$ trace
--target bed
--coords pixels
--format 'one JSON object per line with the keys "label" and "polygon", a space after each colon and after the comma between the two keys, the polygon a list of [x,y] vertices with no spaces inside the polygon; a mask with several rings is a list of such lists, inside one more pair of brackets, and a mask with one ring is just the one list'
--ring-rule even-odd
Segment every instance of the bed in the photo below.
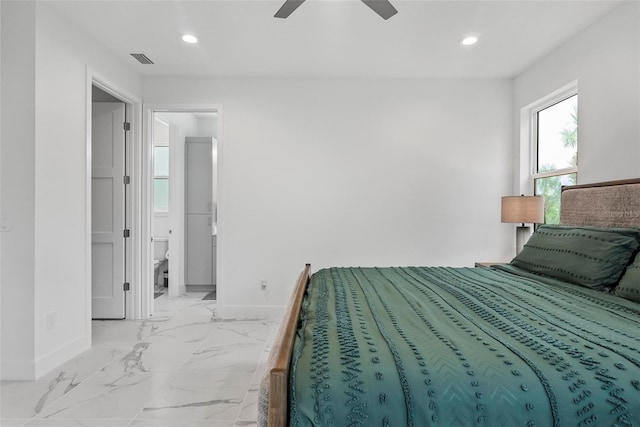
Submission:
{"label": "bed", "polygon": [[640,254],[640,180],[627,180],[563,188],[561,226],[539,226],[521,253],[509,264],[480,268],[416,267],[378,268],[327,268],[312,274],[308,264],[300,275],[271,353],[268,372],[262,380],[258,416],[260,426],[426,426],[433,425],[456,426],[640,426]]}

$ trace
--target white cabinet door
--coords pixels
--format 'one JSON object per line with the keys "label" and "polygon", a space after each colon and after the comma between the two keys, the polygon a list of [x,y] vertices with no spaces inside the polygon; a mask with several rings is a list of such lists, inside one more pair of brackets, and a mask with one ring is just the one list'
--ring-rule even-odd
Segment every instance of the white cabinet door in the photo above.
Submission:
{"label": "white cabinet door", "polygon": [[185,285],[213,285],[214,281],[213,276],[212,214],[212,137],[201,138],[187,137],[185,141],[185,203],[186,207],[185,224],[186,231],[185,236],[186,241],[185,260],[186,268]]}
{"label": "white cabinet door", "polygon": [[125,317],[125,295],[123,286],[125,281],[125,239],[123,234],[125,227],[125,191],[124,187],[125,163],[125,107],[123,103],[93,103],[92,108],[92,252],[92,318],[101,319],[121,319]]}
{"label": "white cabinet door", "polygon": [[186,219],[187,231],[186,235],[187,241],[186,271],[187,275],[186,280],[186,285],[212,285],[213,281],[212,276],[213,272],[212,257],[212,239],[210,225],[210,216],[188,214]]}

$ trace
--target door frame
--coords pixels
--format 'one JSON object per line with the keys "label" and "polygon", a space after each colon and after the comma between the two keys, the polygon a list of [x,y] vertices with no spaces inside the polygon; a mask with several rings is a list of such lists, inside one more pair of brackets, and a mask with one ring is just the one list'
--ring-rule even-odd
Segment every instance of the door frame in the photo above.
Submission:
{"label": "door frame", "polygon": [[[224,206],[221,202],[223,191],[222,174],[224,153],[223,108],[222,104],[202,104],[144,103],[143,108],[144,119],[143,124],[144,143],[141,152],[141,162],[143,166],[141,170],[142,193],[140,199],[142,203],[141,220],[141,229],[144,234],[141,237],[142,251],[142,265],[146,266],[147,274],[142,277],[143,285],[140,289],[142,316],[146,318],[153,314],[154,306],[152,221],[153,211],[152,197],[153,185],[153,140],[152,129],[155,112],[177,113],[184,113],[217,112],[218,123],[216,139],[217,143],[217,201],[217,223],[216,278],[217,306],[223,305],[224,299],[224,286],[220,286],[220,277],[223,277],[224,265]],[[184,265],[182,265],[180,270],[184,272]],[[183,230],[179,230],[182,235]]]}
{"label": "door frame", "polygon": [[[142,318],[140,287],[143,279],[143,270],[141,266],[141,252],[145,246],[141,245],[142,229],[140,217],[141,207],[142,182],[140,171],[141,167],[142,129],[141,123],[142,113],[142,104],[141,99],[122,88],[88,66],[86,73],[85,179],[85,254],[91,254],[91,235],[92,225],[91,221],[92,201],[91,179],[92,173],[92,86],[96,86],[107,93],[122,101],[126,106],[126,119],[131,125],[128,137],[126,150],[128,172],[131,179],[125,201],[126,205],[125,220],[131,230],[130,238],[125,243],[127,270],[127,280],[130,284],[130,291],[125,292],[125,319],[138,319]],[[85,263],[86,303],[86,334],[91,340],[92,317],[91,308],[92,286],[91,282],[92,272],[91,256],[87,256]]]}

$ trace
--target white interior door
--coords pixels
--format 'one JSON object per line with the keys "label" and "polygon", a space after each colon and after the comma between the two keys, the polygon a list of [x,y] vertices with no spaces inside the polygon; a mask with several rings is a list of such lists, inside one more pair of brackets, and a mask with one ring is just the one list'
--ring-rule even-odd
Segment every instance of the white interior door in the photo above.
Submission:
{"label": "white interior door", "polygon": [[125,171],[125,103],[100,102],[92,104],[92,285],[92,319],[123,319],[125,315],[125,293],[124,289],[125,277],[125,187],[124,181]]}

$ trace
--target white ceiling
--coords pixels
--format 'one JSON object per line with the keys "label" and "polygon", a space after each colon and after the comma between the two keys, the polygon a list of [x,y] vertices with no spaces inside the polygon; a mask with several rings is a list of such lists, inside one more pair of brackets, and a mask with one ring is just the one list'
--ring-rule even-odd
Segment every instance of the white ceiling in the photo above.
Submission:
{"label": "white ceiling", "polygon": [[[48,2],[142,75],[201,76],[294,76],[511,78],[617,5],[621,0],[523,0],[473,1],[391,0],[399,13],[385,22],[359,0],[307,0],[287,20],[272,18],[284,0],[226,0],[183,1],[143,0],[117,1],[84,0],[66,1],[53,0]],[[479,34],[480,41],[475,47],[462,47],[458,42],[468,34]],[[128,54],[142,51],[154,61],[155,65],[141,65]],[[196,45],[187,45],[179,39],[185,32],[195,33],[201,41]]]}

